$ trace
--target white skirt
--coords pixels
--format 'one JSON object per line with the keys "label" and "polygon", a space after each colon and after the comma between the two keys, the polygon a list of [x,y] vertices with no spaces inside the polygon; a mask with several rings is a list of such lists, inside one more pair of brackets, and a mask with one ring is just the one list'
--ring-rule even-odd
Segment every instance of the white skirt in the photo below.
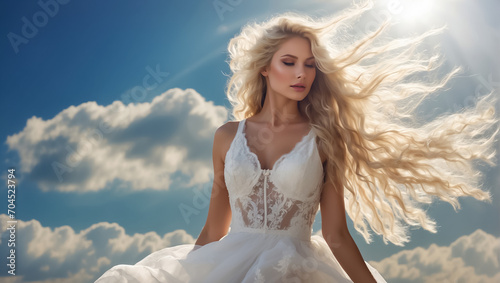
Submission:
{"label": "white skirt", "polygon": [[[316,235],[312,236],[310,242],[287,236],[272,234],[244,232],[231,232],[220,240],[201,246],[190,244],[180,245],[159,250],[149,255],[134,265],[118,265],[106,271],[95,283],[126,282],[144,283],[149,282],[203,283],[270,282],[352,282],[334,256],[323,238]],[[379,282],[386,282],[375,268],[365,262],[375,278]]]}

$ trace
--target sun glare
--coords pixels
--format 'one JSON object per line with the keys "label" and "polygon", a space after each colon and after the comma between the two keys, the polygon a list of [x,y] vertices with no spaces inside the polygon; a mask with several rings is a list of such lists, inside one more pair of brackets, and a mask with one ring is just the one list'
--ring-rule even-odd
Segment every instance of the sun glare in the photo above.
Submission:
{"label": "sun glare", "polygon": [[419,21],[427,21],[431,19],[435,16],[433,12],[435,9],[436,2],[432,0],[402,0],[401,3],[403,9],[401,15],[404,20],[412,22]]}

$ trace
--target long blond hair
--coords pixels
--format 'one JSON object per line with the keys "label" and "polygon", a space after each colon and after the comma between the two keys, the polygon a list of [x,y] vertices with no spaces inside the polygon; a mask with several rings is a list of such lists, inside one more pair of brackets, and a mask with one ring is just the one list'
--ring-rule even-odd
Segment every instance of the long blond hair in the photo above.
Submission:
{"label": "long blond hair", "polygon": [[474,107],[438,117],[427,123],[415,121],[415,109],[429,95],[442,89],[461,69],[456,67],[441,78],[425,82],[414,78],[420,72],[435,73],[442,62],[439,56],[418,52],[418,47],[427,37],[440,33],[442,29],[434,29],[414,37],[379,41],[390,25],[387,21],[375,31],[346,46],[335,45],[334,39],[339,30],[347,28],[362,14],[371,8],[371,1],[364,5],[353,7],[334,17],[315,20],[309,17],[291,13],[276,16],[263,23],[250,23],[242,28],[241,33],[231,40],[228,47],[232,74],[227,84],[227,96],[233,107],[232,115],[235,120],[251,117],[262,109],[266,88],[265,78],[259,72],[269,64],[273,55],[284,41],[293,36],[299,36],[309,40],[318,70],[311,91],[305,99],[299,102],[299,109],[305,114],[318,137],[319,145],[327,155],[327,172],[333,185],[337,179],[345,190],[346,210],[358,231],[370,242],[369,226],[386,241],[399,245],[408,241],[407,228],[413,224],[435,233],[435,222],[429,218],[421,204],[431,203],[433,196],[450,203],[455,209],[460,207],[457,197],[471,196],[479,200],[490,200],[490,194],[480,188],[480,173],[473,165],[473,161],[482,160],[492,165],[495,154],[493,143],[498,130],[493,104],[493,92],[479,99]]}

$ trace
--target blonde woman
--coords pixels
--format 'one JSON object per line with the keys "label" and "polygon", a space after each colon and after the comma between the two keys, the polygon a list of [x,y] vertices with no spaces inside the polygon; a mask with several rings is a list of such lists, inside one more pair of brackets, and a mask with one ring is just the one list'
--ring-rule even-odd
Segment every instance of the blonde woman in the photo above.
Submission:
{"label": "blonde woman", "polygon": [[[457,197],[470,196],[480,200],[489,200],[489,194],[477,187],[478,175],[472,165],[473,160],[480,159],[491,163],[494,153],[492,146],[496,122],[490,96],[483,98],[473,109],[440,117],[426,124],[418,124],[411,119],[411,111],[429,94],[443,87],[458,70],[454,70],[438,82],[422,83],[410,79],[418,72],[435,70],[438,65],[435,57],[427,58],[415,51],[424,38],[433,34],[435,30],[415,38],[393,40],[383,43],[377,41],[386,28],[386,23],[373,33],[346,47],[336,45],[335,32],[368,9],[369,5],[349,10],[331,19],[316,20],[294,14],[286,14],[275,17],[266,22],[248,24],[228,45],[232,74],[226,91],[233,107],[234,120],[223,125],[215,132],[213,149],[214,181],[207,221],[195,244],[165,248],[150,255],[135,265],[118,265],[107,271],[97,282],[386,282],[376,270],[364,261],[347,228],[345,211],[349,214],[357,230],[369,241],[369,229],[382,236],[384,240],[400,245],[408,241],[406,227],[416,225],[435,232],[434,223],[417,204],[430,202],[434,196],[458,206]],[[312,224],[319,208],[322,216],[322,237],[312,234]]]}

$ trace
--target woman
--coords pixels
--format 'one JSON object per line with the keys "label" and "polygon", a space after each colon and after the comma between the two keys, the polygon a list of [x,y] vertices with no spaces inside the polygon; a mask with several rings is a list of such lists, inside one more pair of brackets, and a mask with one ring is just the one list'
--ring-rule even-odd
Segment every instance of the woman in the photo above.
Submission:
{"label": "woman", "polygon": [[[423,83],[409,80],[417,72],[434,70],[438,67],[435,57],[427,59],[413,52],[422,40],[437,31],[431,31],[420,37],[375,44],[387,25],[344,49],[329,38],[337,29],[363,13],[369,6],[347,11],[332,19],[318,21],[292,14],[278,16],[264,23],[247,25],[229,44],[230,66],[233,73],[227,89],[229,99],[234,106],[233,115],[238,122],[227,122],[215,132],[213,152],[214,181],[207,221],[195,244],[166,248],[150,255],[135,265],[118,265],[107,271],[98,282],[385,282],[381,275],[363,259],[347,228],[345,210],[349,214],[356,228],[369,241],[368,226],[387,241],[400,245],[407,241],[406,226],[417,225],[434,232],[434,223],[417,203],[429,203],[434,195],[456,206],[458,196],[471,196],[481,200],[489,200],[489,194],[476,187],[478,177],[471,163],[477,158],[491,163],[494,153],[492,146],[495,120],[490,95],[479,101],[476,107],[465,112],[440,117],[424,125],[418,125],[407,116],[427,95],[442,87],[459,70],[454,70],[438,83]],[[311,229],[318,207],[322,213],[322,237],[311,234]]]}

